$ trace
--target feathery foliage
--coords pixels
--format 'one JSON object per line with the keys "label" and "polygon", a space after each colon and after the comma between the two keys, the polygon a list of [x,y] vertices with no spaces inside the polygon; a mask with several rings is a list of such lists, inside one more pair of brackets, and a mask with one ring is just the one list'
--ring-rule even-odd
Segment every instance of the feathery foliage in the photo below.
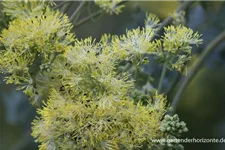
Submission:
{"label": "feathery foliage", "polygon": [[[0,59],[0,69],[6,75],[5,79],[7,83],[14,83],[28,95],[32,104],[36,104],[41,105],[37,111],[40,116],[33,121],[32,134],[40,144],[40,150],[47,150],[58,149],[62,150],[75,149],[134,149],[141,148],[145,143],[150,148],[156,144],[151,142],[152,139],[161,138],[165,135],[162,129],[162,120],[167,109],[166,104],[166,97],[156,92],[152,98],[148,98],[146,106],[139,99],[137,103],[131,95],[134,85],[134,81],[130,80],[128,73],[118,74],[116,67],[122,61],[129,61],[138,66],[146,62],[145,54],[154,55],[158,57],[162,57],[164,62],[167,62],[168,67],[174,68],[180,71],[186,61],[190,59],[191,45],[197,45],[201,43],[199,34],[184,26],[173,26],[165,27],[165,33],[160,39],[152,40],[159,25],[159,20],[155,15],[147,14],[147,18],[145,22],[145,28],[139,28],[131,30],[127,30],[126,34],[119,36],[103,35],[99,43],[90,37],[79,41],[71,31],[72,27],[67,16],[58,11],[50,9],[50,3],[45,1],[21,1],[15,2],[9,1],[5,1],[3,11],[13,18],[8,27],[1,32],[0,43],[2,47]],[[116,5],[121,1],[96,1],[96,4],[108,12],[118,14],[123,6]]]}
{"label": "feathery foliage", "polygon": [[118,15],[118,14],[122,12],[122,8],[126,7],[123,5],[117,5],[123,1],[121,0],[114,0],[110,1],[102,0],[95,0],[96,5],[97,5],[101,8],[106,12],[110,14],[111,15],[114,13]]}

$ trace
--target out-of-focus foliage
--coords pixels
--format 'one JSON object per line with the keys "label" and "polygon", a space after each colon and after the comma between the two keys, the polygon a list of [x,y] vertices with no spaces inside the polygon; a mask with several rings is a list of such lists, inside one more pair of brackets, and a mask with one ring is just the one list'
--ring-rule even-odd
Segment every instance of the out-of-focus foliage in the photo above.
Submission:
{"label": "out-of-focus foliage", "polygon": [[219,13],[222,9],[223,11],[224,2],[222,1],[202,1],[198,4],[200,4],[200,8],[201,6],[206,12],[210,12],[210,11],[214,13]]}
{"label": "out-of-focus foliage", "polygon": [[146,1],[133,1],[133,6],[135,6],[135,5],[140,7],[143,11],[147,12],[151,12],[152,13],[157,14],[157,16],[161,18],[165,18],[169,16],[167,15],[170,15],[179,7],[180,3],[179,1],[150,1],[152,2]]}
{"label": "out-of-focus foliage", "polygon": [[45,8],[46,10],[47,5],[52,4],[53,4],[52,1],[38,0],[7,0],[0,3],[2,4],[4,8],[3,11],[6,15],[11,17],[12,19],[20,17],[25,18],[32,17],[40,15],[40,13],[42,13]]}
{"label": "out-of-focus foliage", "polygon": [[[225,113],[224,109],[225,105],[224,100],[225,95],[224,91],[225,83],[225,56],[225,43],[223,42],[213,49],[213,50],[209,57],[205,61],[201,68],[198,71],[195,76],[191,81],[182,95],[181,98],[180,104],[177,111],[180,117],[185,118],[185,121],[188,125],[189,131],[190,132],[186,133],[187,137],[196,138],[215,138],[222,139],[225,135],[224,115]],[[222,32],[225,30],[225,25],[224,21],[225,17],[225,1],[204,1],[197,3],[192,7],[187,14],[187,23],[192,29],[196,30],[203,35],[202,37],[204,42],[199,48],[194,50],[193,53],[194,55],[191,63],[195,63],[196,60],[198,60],[199,56],[208,45],[211,42]],[[202,144],[195,143],[191,144],[184,144],[185,149],[191,149],[195,150],[202,149],[209,150],[213,149],[218,150],[223,150],[225,147],[224,143],[212,143]],[[170,94],[169,99],[173,98],[172,97],[179,87],[173,90]]]}
{"label": "out-of-focus foliage", "polygon": [[103,0],[95,0],[95,2],[98,6],[111,15],[114,13],[118,15],[118,14],[122,12],[122,8],[126,7],[123,5],[117,5],[123,1],[121,0],[113,0],[109,1]]}

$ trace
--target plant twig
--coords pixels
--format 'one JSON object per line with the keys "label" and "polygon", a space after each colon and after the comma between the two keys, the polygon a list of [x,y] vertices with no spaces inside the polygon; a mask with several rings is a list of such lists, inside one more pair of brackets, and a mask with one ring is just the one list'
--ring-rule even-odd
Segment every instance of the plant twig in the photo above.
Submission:
{"label": "plant twig", "polygon": [[178,90],[175,95],[171,105],[172,105],[172,109],[171,113],[174,113],[176,110],[178,104],[181,99],[181,96],[184,90],[188,84],[193,78],[195,76],[199,69],[203,64],[207,58],[213,51],[221,42],[224,42],[225,38],[225,31],[224,31],[219,35],[211,42],[208,45],[203,51],[200,55],[198,59],[190,69],[187,74],[188,75],[182,78],[184,79],[181,79]]}
{"label": "plant twig", "polygon": [[167,70],[166,66],[167,68],[167,63],[165,62],[163,66],[161,76],[159,81],[158,88],[157,89],[159,93],[161,93],[162,85],[163,85],[163,81],[165,77],[166,73],[166,68]]}
{"label": "plant twig", "polygon": [[69,9],[71,7],[71,3],[73,2],[69,1],[64,5],[63,6],[61,9],[61,13],[62,12],[66,13]]}
{"label": "plant twig", "polygon": [[85,4],[86,1],[82,1],[80,4],[71,16],[70,19],[71,22],[74,22],[75,19],[78,14],[81,10]]}
{"label": "plant twig", "polygon": [[99,16],[103,11],[104,10],[99,10],[86,17],[82,19],[74,25],[74,28],[79,26],[85,23],[94,17]]}
{"label": "plant twig", "polygon": [[127,0],[124,0],[118,3],[117,4],[116,6],[119,6],[124,4],[128,2]]}
{"label": "plant twig", "polygon": [[[173,19],[172,16],[170,16],[166,18],[160,25],[157,31],[152,39],[154,40],[158,34],[159,36],[160,34],[163,30],[164,27],[171,23]],[[175,12],[175,13],[179,13],[185,10],[196,1],[186,1],[184,2],[179,6]]]}
{"label": "plant twig", "polygon": [[70,1],[64,1],[62,2],[53,8],[53,9],[57,9],[62,6],[68,2]]}
{"label": "plant twig", "polygon": [[[102,13],[105,11],[101,9],[99,10],[84,18],[77,22],[74,26],[74,28],[75,28],[87,22],[93,18],[98,16],[102,14]],[[117,6],[125,4],[125,3],[129,1],[123,1],[118,4],[117,5]]]}

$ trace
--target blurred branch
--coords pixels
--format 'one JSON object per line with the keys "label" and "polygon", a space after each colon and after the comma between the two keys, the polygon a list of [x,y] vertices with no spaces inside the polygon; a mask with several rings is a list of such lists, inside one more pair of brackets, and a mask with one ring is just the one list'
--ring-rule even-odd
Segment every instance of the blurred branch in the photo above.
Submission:
{"label": "blurred branch", "polygon": [[57,9],[62,6],[68,2],[70,1],[64,1],[62,2],[53,8],[53,9]]}
{"label": "blurred branch", "polygon": [[[153,41],[156,37],[156,36],[160,35],[160,34],[163,30],[164,27],[171,23],[173,19],[172,16],[170,16],[164,20],[160,25],[159,28],[155,34],[152,39]],[[186,1],[184,2],[180,5],[175,12],[175,13],[179,13],[185,10],[191,5],[195,2],[193,1]],[[162,88],[163,82],[164,76],[165,78],[166,71],[166,67],[165,65],[167,64],[164,64],[162,72],[158,86],[158,90],[160,94]]]}
{"label": "blurred branch", "polygon": [[[74,26],[74,28],[75,28],[87,22],[93,18],[101,15],[101,14],[105,11],[101,9],[99,10],[84,18],[77,22]],[[118,6],[121,5],[125,4],[126,2],[130,2],[128,1],[124,1],[120,2],[118,5],[117,3]]]}
{"label": "blurred branch", "polygon": [[85,23],[91,19],[102,14],[103,10],[100,10],[96,12],[91,14],[91,15],[88,16],[82,19],[77,23],[74,25],[74,29],[75,28]]}
{"label": "blurred branch", "polygon": [[119,6],[124,4],[129,1],[125,0],[120,2],[115,6]]}
{"label": "blurred branch", "polygon": [[81,1],[80,5],[79,5],[71,16],[70,19],[71,22],[75,22],[74,21],[76,17],[83,7],[84,5],[85,7],[85,2],[87,1]]}
{"label": "blurred branch", "polygon": [[[173,19],[172,16],[170,16],[164,20],[160,25],[159,28],[155,34],[155,35],[152,39],[154,40],[158,34],[159,36],[160,34],[163,30],[163,28],[171,23]],[[179,13],[185,10],[196,1],[184,1],[177,9],[175,12],[175,13]]]}
{"label": "blurred branch", "polygon": [[68,3],[65,3],[61,9],[61,12],[66,13],[69,9],[71,6],[72,1],[65,1]]}
{"label": "blurred branch", "polygon": [[163,67],[160,79],[158,86],[158,89],[157,89],[159,93],[161,93],[162,85],[163,85],[163,81],[165,77],[166,73],[166,68],[167,70],[166,66],[167,68],[167,63],[165,62],[163,66]]}
{"label": "blurred branch", "polygon": [[183,77],[180,82],[178,90],[175,95],[171,105],[172,105],[172,109],[171,113],[174,113],[176,110],[178,103],[181,99],[181,96],[184,90],[188,84],[193,78],[201,67],[207,58],[213,51],[221,42],[224,42],[225,38],[225,31],[224,31],[219,35],[211,42],[208,45],[203,51],[200,55],[198,59],[190,69],[187,74],[187,76]]}

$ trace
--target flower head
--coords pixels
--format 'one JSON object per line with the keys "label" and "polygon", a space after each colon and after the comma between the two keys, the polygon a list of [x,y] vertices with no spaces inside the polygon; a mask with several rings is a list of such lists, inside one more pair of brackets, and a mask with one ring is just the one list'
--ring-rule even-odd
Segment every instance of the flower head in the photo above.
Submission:
{"label": "flower head", "polygon": [[107,12],[107,13],[112,14],[114,13],[118,15],[120,13],[121,13],[122,10],[121,9],[126,6],[122,5],[117,5],[121,2],[123,1],[121,0],[113,0],[109,1],[103,0],[95,0],[95,3],[100,7]]}
{"label": "flower head", "polygon": [[2,3],[3,7],[3,11],[6,15],[11,17],[13,19],[20,17],[21,18],[25,18],[32,17],[40,15],[43,11],[44,10],[46,9],[49,4],[53,4],[53,2],[44,0],[4,0]]}

